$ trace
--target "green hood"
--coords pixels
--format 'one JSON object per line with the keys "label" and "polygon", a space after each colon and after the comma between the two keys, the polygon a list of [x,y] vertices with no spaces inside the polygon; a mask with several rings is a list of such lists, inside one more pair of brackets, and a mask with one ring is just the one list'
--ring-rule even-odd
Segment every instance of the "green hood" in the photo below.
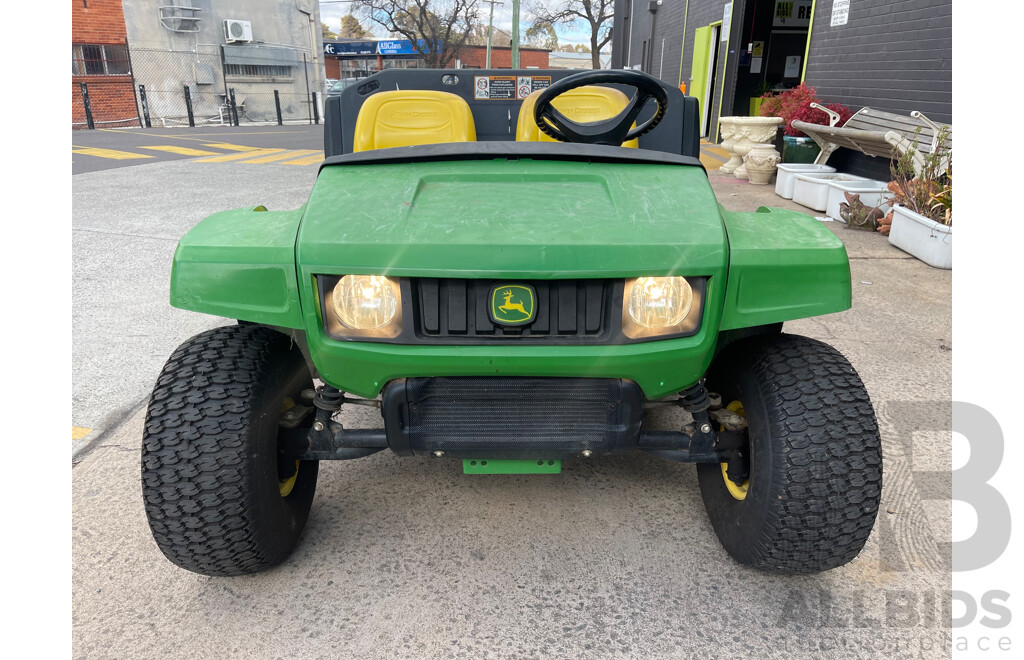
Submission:
{"label": "green hood", "polygon": [[375,273],[399,276],[494,277],[622,277],[644,274],[720,274],[728,261],[726,236],[718,205],[702,169],[692,166],[503,159],[412,163],[334,165],[323,167],[302,217],[296,248],[297,262],[304,275],[321,274]]}

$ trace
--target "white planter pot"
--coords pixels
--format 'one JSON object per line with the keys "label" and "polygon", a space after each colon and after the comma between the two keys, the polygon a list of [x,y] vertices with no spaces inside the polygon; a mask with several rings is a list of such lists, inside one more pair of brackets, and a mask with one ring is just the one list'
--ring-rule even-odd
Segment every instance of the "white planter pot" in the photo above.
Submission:
{"label": "white planter pot", "polygon": [[782,163],[777,166],[777,175],[775,193],[785,199],[792,199],[794,182],[796,174],[813,173],[833,173],[837,170],[833,167],[825,165],[797,163]]}
{"label": "white planter pot", "polygon": [[836,220],[840,220],[839,205],[846,202],[845,193],[856,194],[860,196],[860,201],[868,207],[879,207],[886,214],[890,207],[882,201],[889,196],[886,182],[874,180],[848,182],[844,181],[830,181],[826,206],[826,215]]}
{"label": "white planter pot", "polygon": [[827,206],[829,183],[833,181],[842,182],[867,181],[866,177],[862,177],[854,175],[837,173],[809,173],[809,174],[796,174],[793,186],[793,201],[817,211],[825,211]]}
{"label": "white planter pot", "polygon": [[889,236],[890,243],[933,267],[945,269],[952,269],[952,228],[933,221],[917,213],[899,205],[893,205],[893,220]]}

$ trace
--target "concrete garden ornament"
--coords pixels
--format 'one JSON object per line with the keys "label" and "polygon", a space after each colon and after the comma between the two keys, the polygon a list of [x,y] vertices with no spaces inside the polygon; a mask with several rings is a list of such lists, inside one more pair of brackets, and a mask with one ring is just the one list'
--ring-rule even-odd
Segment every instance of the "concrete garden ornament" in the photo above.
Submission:
{"label": "concrete garden ornament", "polygon": [[755,144],[773,144],[779,126],[783,120],[778,117],[737,117],[720,117],[723,138],[729,129],[730,138],[722,142],[722,147],[730,154],[731,158],[720,170],[729,173],[733,173],[736,178],[747,179],[748,173],[744,162],[744,158]]}
{"label": "concrete garden ornament", "polygon": [[755,143],[743,159],[744,166],[747,172],[750,184],[765,185],[769,183],[776,170],[777,166],[781,160],[781,156],[771,143]]}

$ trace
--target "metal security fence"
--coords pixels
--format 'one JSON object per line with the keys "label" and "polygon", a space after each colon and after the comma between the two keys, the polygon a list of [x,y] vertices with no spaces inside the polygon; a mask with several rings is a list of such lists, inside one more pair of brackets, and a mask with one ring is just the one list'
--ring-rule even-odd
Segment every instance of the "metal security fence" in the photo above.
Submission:
{"label": "metal security fence", "polygon": [[[321,63],[313,61],[308,50],[257,45],[245,47],[209,45],[201,45],[190,51],[170,51],[161,49],[131,48],[128,54],[137,115],[133,125],[151,127],[304,123],[319,123],[323,110],[324,76]],[[73,92],[75,107],[87,104],[88,88]]]}

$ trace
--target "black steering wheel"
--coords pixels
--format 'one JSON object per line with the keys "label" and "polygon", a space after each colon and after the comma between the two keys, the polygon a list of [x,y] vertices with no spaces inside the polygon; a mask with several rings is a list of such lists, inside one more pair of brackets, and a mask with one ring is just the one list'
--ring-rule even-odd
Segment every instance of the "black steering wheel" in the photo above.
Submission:
{"label": "black steering wheel", "polygon": [[[550,85],[538,95],[534,109],[534,118],[540,130],[552,138],[564,142],[620,146],[623,142],[632,140],[654,129],[663,119],[667,109],[668,97],[660,82],[650,75],[634,70],[603,70],[582,72],[562,79]],[[577,88],[601,83],[624,84],[635,88],[636,92],[621,112],[611,119],[586,123],[578,123],[567,118],[552,105],[552,101],[560,95]],[[653,98],[657,103],[657,110],[651,118],[635,128],[630,128],[648,101]]]}

